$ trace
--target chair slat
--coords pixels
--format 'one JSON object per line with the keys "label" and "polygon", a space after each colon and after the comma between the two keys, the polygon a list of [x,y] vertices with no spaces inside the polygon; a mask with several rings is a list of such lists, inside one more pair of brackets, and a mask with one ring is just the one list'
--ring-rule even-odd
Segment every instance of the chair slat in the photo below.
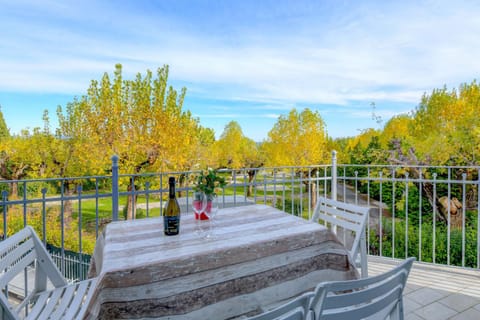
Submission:
{"label": "chair slat", "polygon": [[385,315],[377,319],[385,319],[386,316],[390,314],[397,305],[397,303],[401,297],[403,289],[403,286],[398,286],[380,299],[372,300],[368,303],[355,305],[351,302],[352,307],[347,309],[329,309],[327,312],[323,313],[319,319],[324,320],[336,320],[340,319],[345,320],[356,320],[379,314]]}
{"label": "chair slat", "polygon": [[[345,203],[329,199],[322,197],[318,197],[315,210],[311,220],[317,222],[320,220],[326,222],[335,227],[334,230],[340,227],[345,230],[353,231],[354,235],[352,246],[348,250],[350,260],[357,268],[361,267],[361,276],[365,278],[368,276],[367,259],[365,232],[365,227],[369,214],[370,208]],[[360,253],[360,261],[357,259]]]}
{"label": "chair slat", "polygon": [[363,219],[364,213],[360,213],[356,211],[347,211],[342,208],[326,206],[320,206],[321,214],[324,215],[335,216],[351,223],[355,225],[358,225],[362,223],[364,218]]}
{"label": "chair slat", "polygon": [[[0,271],[0,285],[3,290],[11,280],[21,273],[26,267],[31,265],[35,276],[34,287],[19,305],[15,309],[9,302],[5,292],[0,291],[0,302],[4,313],[0,313],[1,319],[81,319],[88,309],[96,288],[97,278],[69,285],[58,269],[40,240],[31,227],[27,226],[16,234],[0,242]],[[47,278],[55,288],[46,292]]]}
{"label": "chair slat", "polygon": [[365,207],[359,206],[355,204],[352,204],[322,197],[318,197],[317,201],[323,205],[327,205],[333,207],[338,207],[343,209],[341,210],[344,210],[352,212],[356,212],[364,214],[368,214],[370,209],[369,207]]}
{"label": "chair slat", "polygon": [[78,313],[82,306],[86,295],[88,292],[89,287],[91,283],[88,281],[83,281],[83,282],[76,284],[75,285],[76,293],[74,298],[71,303],[68,314],[70,318],[70,315],[74,316]]}
{"label": "chair slat", "polygon": [[332,224],[333,225],[340,226],[343,228],[354,231],[356,231],[361,228],[358,224],[350,222],[346,220],[338,219],[338,217],[330,216],[332,215],[319,214],[319,219],[327,222]]}
{"label": "chair slat", "polygon": [[31,237],[31,234],[30,229],[25,228],[20,231],[9,237],[1,242],[0,251],[0,257],[2,257],[6,254],[11,251],[11,249],[18,245],[20,243]]}
{"label": "chair slat", "polygon": [[35,304],[29,313],[27,319],[38,319],[40,314],[46,306],[47,304],[47,300],[49,297],[51,293],[49,292],[45,292],[39,295],[38,295],[37,299],[35,302]]}
{"label": "chair slat", "polygon": [[74,314],[73,310],[69,310],[67,314],[66,313],[66,318],[75,316],[80,316],[84,317],[84,314],[85,316],[89,307],[90,309],[90,301],[92,301],[92,299],[96,291],[95,289],[98,281],[98,278],[94,278],[92,279],[86,280],[89,284],[88,292],[85,294],[83,305],[82,305],[80,310],[77,315]]}
{"label": "chair slat", "polygon": [[7,298],[3,295],[1,291],[0,292],[0,319],[11,320],[19,320],[20,318],[18,317],[14,308],[9,302]]}
{"label": "chair slat", "polygon": [[12,247],[10,252],[4,257],[0,260],[0,270],[3,270],[8,269],[12,266],[15,265],[16,261],[20,259],[27,253],[33,250],[34,250],[34,243],[32,239],[30,239],[32,238],[28,239],[22,243],[18,243],[13,247]]}
{"label": "chair slat", "polygon": [[47,303],[45,307],[39,315],[39,318],[44,319],[48,319],[51,313],[56,309],[65,289],[66,288],[58,288],[58,289],[51,291]]}
{"label": "chair slat", "polygon": [[385,319],[386,316],[403,312],[403,303],[402,294],[412,265],[415,258],[410,258],[386,273],[377,276],[364,279],[344,281],[328,282],[319,284],[315,290],[315,295],[312,299],[310,307],[315,315],[316,319],[343,319],[348,320],[359,319],[380,314],[383,316],[378,319]]}
{"label": "chair slat", "polygon": [[76,286],[75,285],[71,285],[67,287],[66,287],[60,300],[57,306],[54,311],[50,316],[50,318],[55,319],[60,319],[63,317],[62,316],[70,305],[70,304],[75,297]]}
{"label": "chair slat", "polygon": [[17,275],[21,272],[34,261],[35,261],[36,255],[36,251],[32,251],[30,252],[24,256],[13,265],[12,264],[5,273],[3,273],[0,279],[0,288],[3,288],[8,285],[11,280]]}
{"label": "chair slat", "polygon": [[259,315],[248,318],[248,320],[304,320],[309,312],[309,307],[311,299],[314,295],[313,291],[302,295],[272,310],[263,313]]}
{"label": "chair slat", "polygon": [[356,288],[346,293],[337,295],[333,294],[327,297],[326,302],[325,308],[339,308],[344,307],[350,305],[351,301],[356,301],[359,303],[365,303],[377,297],[382,296],[386,294],[391,291],[398,286],[402,286],[406,281],[407,274],[403,270],[393,277],[385,281],[381,281],[377,284],[372,285],[362,288]]}

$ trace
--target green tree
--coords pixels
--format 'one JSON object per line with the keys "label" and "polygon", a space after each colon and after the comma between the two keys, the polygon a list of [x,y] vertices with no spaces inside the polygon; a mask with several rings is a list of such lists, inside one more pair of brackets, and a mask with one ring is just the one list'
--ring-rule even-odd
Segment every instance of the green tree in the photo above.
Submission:
{"label": "green tree", "polygon": [[8,128],[4,118],[3,114],[1,110],[1,105],[0,108],[0,140],[10,137],[9,129]]}

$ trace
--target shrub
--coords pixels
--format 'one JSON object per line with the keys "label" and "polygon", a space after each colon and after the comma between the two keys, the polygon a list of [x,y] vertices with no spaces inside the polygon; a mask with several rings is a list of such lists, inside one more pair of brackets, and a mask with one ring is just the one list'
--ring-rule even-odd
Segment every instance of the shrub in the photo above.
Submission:
{"label": "shrub", "polygon": [[[7,215],[7,235],[10,236],[22,229],[24,226],[24,221],[33,227],[40,238],[43,239],[43,222],[45,217],[46,235],[46,242],[57,247],[62,247],[61,234],[62,227],[60,214],[57,208],[48,208],[44,218],[41,210],[29,210],[24,217],[23,208],[19,206],[10,206]],[[78,221],[72,220],[68,225],[64,225],[63,229],[64,245],[65,249],[77,252],[79,251],[79,228]],[[90,233],[82,230],[82,252],[88,254],[92,254],[95,244],[95,234]],[[4,229],[3,220],[0,223],[0,232]]]}
{"label": "shrub", "polygon": [[[369,238],[369,245],[370,253],[390,257],[402,259],[406,258],[405,251],[407,249],[407,256],[413,256],[422,261],[429,262],[433,262],[441,264],[447,264],[448,260],[448,253],[450,256],[450,265],[462,266],[462,246],[463,236],[462,229],[450,229],[450,243],[448,246],[448,227],[442,222],[436,222],[435,231],[432,222],[423,222],[422,225],[409,223],[407,228],[408,236],[406,240],[405,236],[406,222],[402,219],[395,219],[394,225],[392,225],[393,219],[384,217],[382,221],[383,226],[382,237],[382,251],[380,254],[380,235],[373,230],[370,231]],[[477,218],[475,212],[467,212],[465,231],[465,267],[477,267]],[[420,234],[421,229],[421,258],[419,248]],[[434,239],[433,235],[435,235],[435,251],[433,250]]]}

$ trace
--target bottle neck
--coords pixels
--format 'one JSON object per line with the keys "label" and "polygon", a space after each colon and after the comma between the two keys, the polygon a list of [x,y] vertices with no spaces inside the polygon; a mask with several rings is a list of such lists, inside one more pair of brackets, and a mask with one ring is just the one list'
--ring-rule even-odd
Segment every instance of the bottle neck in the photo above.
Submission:
{"label": "bottle neck", "polygon": [[175,183],[169,183],[169,197],[170,199],[174,199],[175,197]]}

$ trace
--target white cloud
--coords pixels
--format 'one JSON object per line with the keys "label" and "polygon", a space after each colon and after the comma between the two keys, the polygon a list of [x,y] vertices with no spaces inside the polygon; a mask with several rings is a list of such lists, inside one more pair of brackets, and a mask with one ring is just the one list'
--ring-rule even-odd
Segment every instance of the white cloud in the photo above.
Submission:
{"label": "white cloud", "polygon": [[[80,95],[85,93],[91,79],[99,79],[104,72],[113,72],[115,63],[123,63],[125,76],[130,77],[139,72],[169,64],[172,81],[188,85],[188,94],[198,98],[244,102],[260,117],[279,117],[275,112],[301,105],[335,104],[342,107],[334,111],[348,110],[351,103],[381,101],[385,104],[407,103],[415,106],[424,92],[446,85],[450,87],[473,80],[480,72],[480,61],[477,56],[480,51],[480,35],[479,3],[469,1],[445,2],[350,2],[330,4],[308,4],[301,2],[289,8],[290,4],[280,3],[275,9],[262,7],[262,3],[228,4],[239,7],[212,22],[205,7],[204,20],[198,12],[175,13],[164,8],[177,3],[162,2],[148,5],[161,6],[159,10],[144,8],[147,3],[113,2],[50,2],[21,1],[1,3],[0,27],[3,31],[0,46],[0,91],[69,93]],[[229,105],[221,114],[201,114],[209,118],[247,117]],[[390,110],[385,116],[396,114],[401,110]],[[247,10],[256,8],[254,14]],[[274,112],[262,114],[262,110]],[[195,9],[202,4],[194,3]]]}

